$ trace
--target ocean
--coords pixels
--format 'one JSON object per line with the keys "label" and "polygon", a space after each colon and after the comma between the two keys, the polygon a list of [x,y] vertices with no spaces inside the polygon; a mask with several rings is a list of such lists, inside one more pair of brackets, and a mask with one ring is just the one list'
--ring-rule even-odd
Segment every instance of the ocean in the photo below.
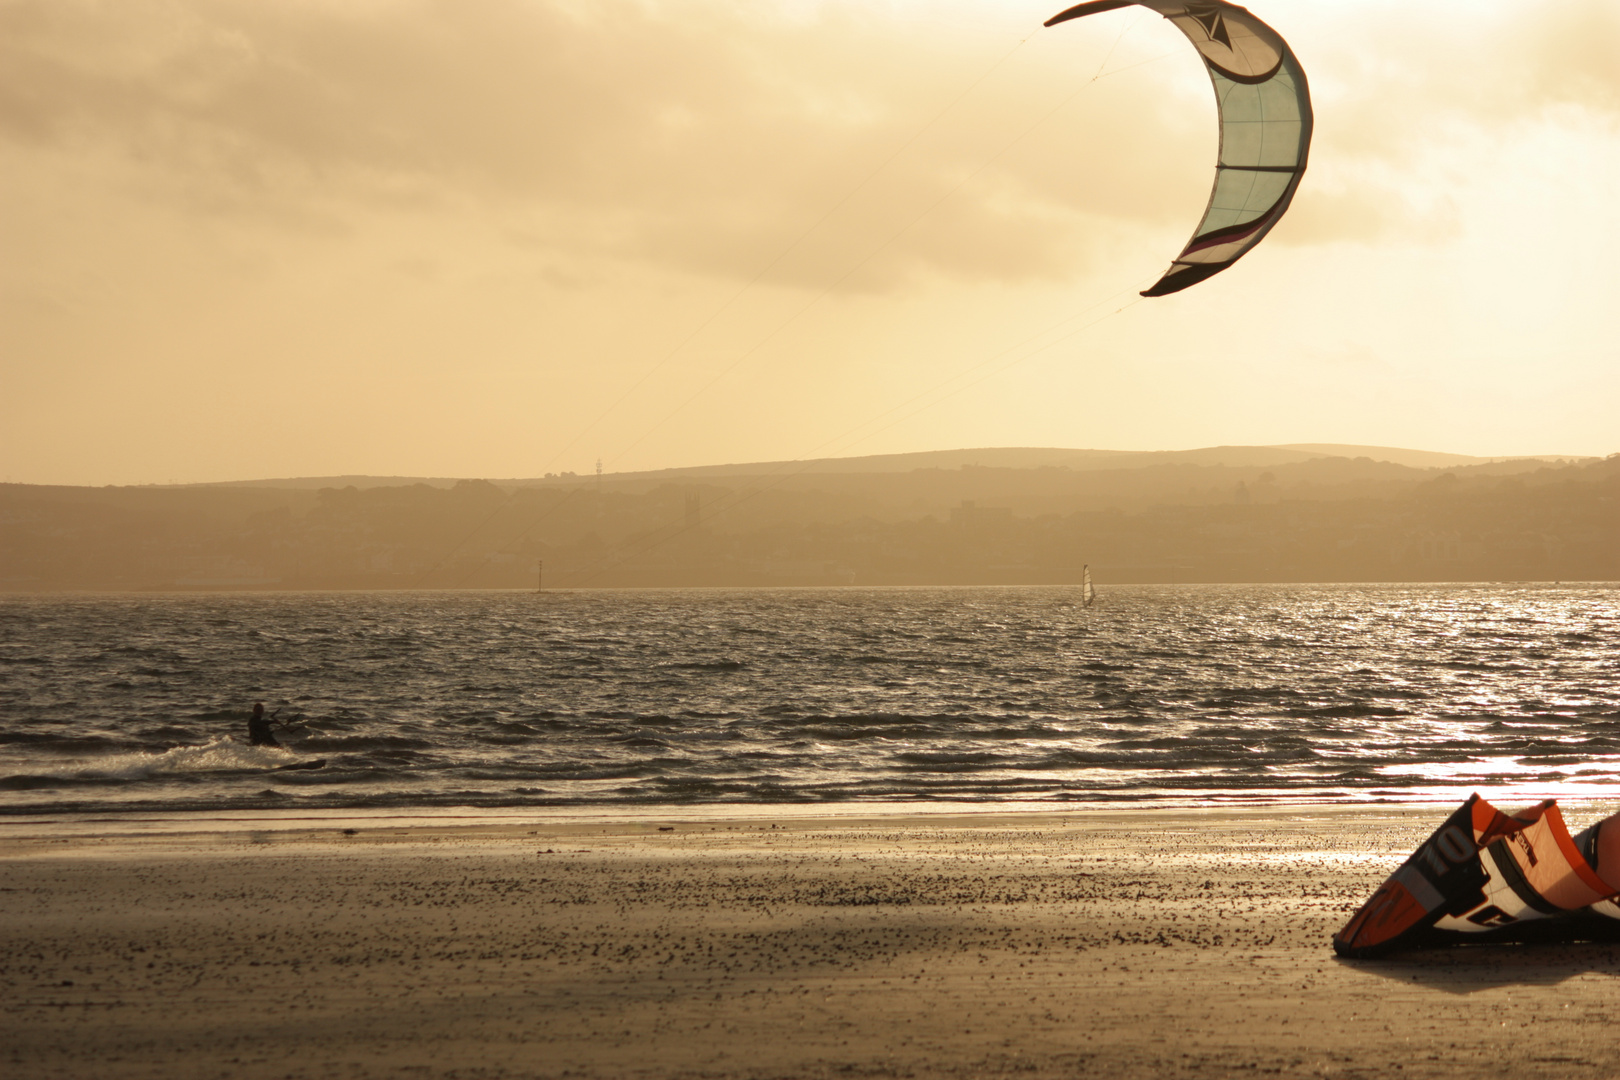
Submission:
{"label": "ocean", "polygon": [[[901,588],[37,596],[0,599],[0,815],[359,809],[907,804],[1198,805],[1458,800],[1475,790],[1500,799],[1620,799],[1620,588],[1613,585],[1103,586],[1097,605],[1083,609],[1076,588]],[[281,749],[246,746],[246,715],[254,700],[304,720]],[[276,771],[278,765],[325,759],[320,770]]]}

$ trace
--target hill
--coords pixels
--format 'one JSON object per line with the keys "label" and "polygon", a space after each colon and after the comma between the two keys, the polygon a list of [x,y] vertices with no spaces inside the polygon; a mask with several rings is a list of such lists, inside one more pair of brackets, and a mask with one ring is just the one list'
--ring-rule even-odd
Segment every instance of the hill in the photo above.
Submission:
{"label": "hill", "polygon": [[348,477],[188,486],[86,488],[0,484],[0,589],[11,591],[117,589],[298,589],[534,587],[542,562],[548,587],[717,585],[1053,583],[1073,581],[1087,562],[1101,581],[1284,581],[1615,580],[1620,571],[1620,454],[1606,459],[1487,459],[1377,448],[1220,447],[1160,454],[1002,447],[803,462],[764,462],[593,477],[561,476],[532,480]]}
{"label": "hill", "polygon": [[[1075,471],[1098,471],[1168,464],[1274,466],[1335,457],[1359,458],[1420,468],[1499,464],[1561,464],[1592,459],[1575,456],[1543,455],[1514,458],[1495,458],[1396,448],[1327,444],[1305,444],[1269,447],[1231,446],[1175,451],[1127,451],[1051,448],[982,448],[801,460],[789,460],[666,468],[661,470],[605,474],[609,481],[709,479],[774,475],[827,475],[861,473],[906,473],[922,469],[951,469],[970,467],[1013,469],[1060,468]],[[453,487],[459,478],[354,475],[268,479],[163,486],[200,487],[262,487],[301,490],[353,486],[360,488],[421,484],[444,488]],[[580,479],[575,473],[490,481],[504,487],[564,484]]]}

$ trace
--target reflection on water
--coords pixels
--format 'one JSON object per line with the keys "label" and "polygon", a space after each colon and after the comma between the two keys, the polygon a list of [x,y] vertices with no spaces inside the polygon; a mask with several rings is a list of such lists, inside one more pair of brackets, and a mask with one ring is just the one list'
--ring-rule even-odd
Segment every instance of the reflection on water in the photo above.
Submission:
{"label": "reflection on water", "polygon": [[[0,812],[82,809],[770,802],[885,800],[1190,801],[1452,799],[1477,788],[1500,800],[1620,797],[1620,591],[1608,586],[1113,587],[1088,611],[1071,588],[874,589],[64,597],[0,601]],[[246,706],[260,699],[308,716],[311,727],[284,752],[240,746]],[[276,763],[325,757],[321,771],[269,773]]]}

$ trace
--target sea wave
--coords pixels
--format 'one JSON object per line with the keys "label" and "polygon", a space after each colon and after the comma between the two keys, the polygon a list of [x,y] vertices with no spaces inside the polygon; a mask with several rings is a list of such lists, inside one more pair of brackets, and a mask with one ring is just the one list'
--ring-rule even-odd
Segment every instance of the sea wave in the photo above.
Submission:
{"label": "sea wave", "polygon": [[[1065,589],[728,590],[663,592],[177,596],[11,600],[0,604],[0,715],[0,814],[252,807],[274,802],[312,807],[772,802],[961,801],[1363,800],[1482,790],[1620,798],[1620,625],[1614,588],[1601,586],[1117,587],[1084,612]],[[243,743],[246,706],[260,699],[303,721],[278,750]],[[321,771],[273,771],[320,758]]]}

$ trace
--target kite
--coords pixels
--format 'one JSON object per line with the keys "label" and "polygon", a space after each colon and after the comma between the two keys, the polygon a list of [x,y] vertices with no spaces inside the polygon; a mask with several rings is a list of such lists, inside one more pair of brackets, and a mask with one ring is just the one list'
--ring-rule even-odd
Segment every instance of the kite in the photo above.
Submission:
{"label": "kite", "polygon": [[1553,799],[1509,816],[1475,795],[1454,812],[1380,887],[1333,938],[1334,952],[1355,959],[1375,957],[1403,948],[1488,940],[1620,939],[1620,908],[1613,900],[1620,892],[1620,813],[1571,836]]}
{"label": "kite", "polygon": [[1286,211],[1304,173],[1314,120],[1305,74],[1282,36],[1242,7],[1219,0],[1186,3],[1181,0],[1097,0],[1073,6],[1045,22],[1047,26],[1132,5],[1147,7],[1173,22],[1199,50],[1214,86],[1220,125],[1220,141],[1214,186],[1206,211],[1191,240],[1159,281],[1140,295],[1152,297],[1175,293],[1226,269],[1259,243]]}

